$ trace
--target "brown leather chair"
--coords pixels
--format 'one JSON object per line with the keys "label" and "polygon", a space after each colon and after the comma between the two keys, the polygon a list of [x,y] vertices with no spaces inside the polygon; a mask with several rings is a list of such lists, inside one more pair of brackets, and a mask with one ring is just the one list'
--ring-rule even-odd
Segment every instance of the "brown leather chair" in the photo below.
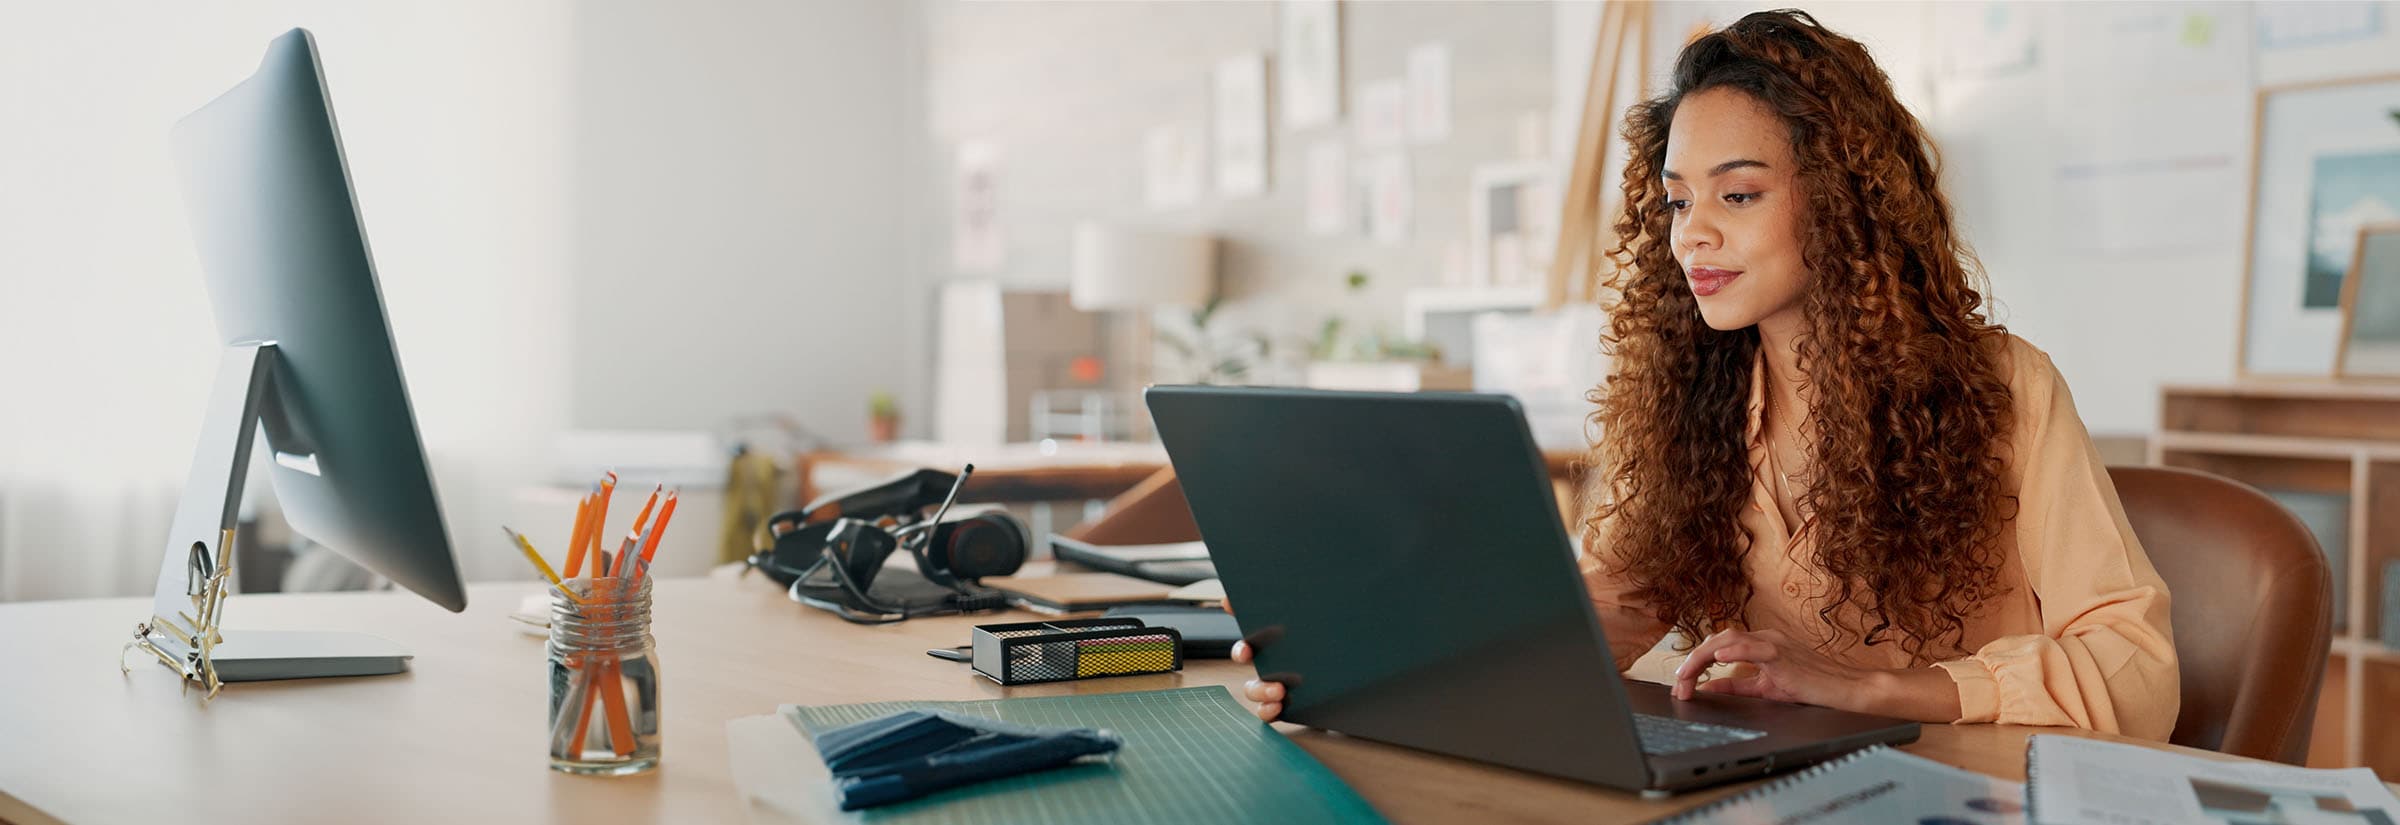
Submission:
{"label": "brown leather chair", "polygon": [[2180,663],[2182,705],[2171,743],[2299,765],[2305,758],[2331,642],[2332,587],[2330,570],[2312,534],[2295,516],[2255,488],[2208,473],[2168,467],[2112,467],[2108,469],[2132,528],[2171,593],[2173,632]]}

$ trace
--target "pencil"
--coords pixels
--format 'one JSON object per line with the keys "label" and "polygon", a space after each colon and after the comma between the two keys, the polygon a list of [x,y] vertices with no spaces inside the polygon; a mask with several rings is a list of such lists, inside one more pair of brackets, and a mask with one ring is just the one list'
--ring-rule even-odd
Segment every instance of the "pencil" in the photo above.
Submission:
{"label": "pencil", "polygon": [[599,690],[609,716],[609,732],[614,753],[620,757],[630,755],[636,746],[628,704],[624,692],[619,662],[614,656],[604,658],[601,670],[601,679],[595,686]]}
{"label": "pencil", "polygon": [[597,483],[590,492],[579,500],[571,530],[570,542],[562,577],[570,579],[575,578],[580,571],[586,552],[587,532],[590,527],[590,515],[591,507],[599,492]]}
{"label": "pencil", "polygon": [[[658,509],[656,523],[648,522],[650,505],[646,504],[620,551],[614,572],[629,598],[636,593],[679,499],[679,491],[667,491],[664,506]],[[609,714],[611,743],[619,757],[630,754],[634,747],[629,712],[622,690],[621,664],[613,658],[602,662],[598,675],[602,690],[600,697]],[[655,488],[649,503],[657,503],[659,491]],[[638,533],[640,552],[635,552]]]}
{"label": "pencil", "polygon": [[534,565],[541,575],[570,600],[579,604],[587,603],[584,598],[567,589],[559,576],[543,558],[526,537],[509,528],[503,526],[504,531],[518,546],[527,559]]}
{"label": "pencil", "polygon": [[632,572],[631,581],[637,583],[649,567],[669,522],[677,506],[680,491],[669,491],[656,523],[645,536],[639,558],[639,564]]}
{"label": "pencil", "polygon": [[663,483],[654,486],[653,491],[638,514],[631,530],[631,534],[636,535],[640,534],[644,529],[659,500],[660,495],[663,490]]}
{"label": "pencil", "polygon": [[590,543],[588,558],[594,565],[595,577],[607,575],[606,567],[600,563],[601,559],[600,542],[605,533],[605,525],[611,499],[618,480],[617,475],[612,470],[606,472],[600,486],[600,496],[592,517],[592,523],[587,539]]}
{"label": "pencil", "polygon": [[609,574],[621,578],[627,575],[631,570],[633,552],[641,546],[650,517],[659,500],[660,492],[664,490],[663,483],[655,486],[653,492],[637,516],[632,528],[627,534]]}

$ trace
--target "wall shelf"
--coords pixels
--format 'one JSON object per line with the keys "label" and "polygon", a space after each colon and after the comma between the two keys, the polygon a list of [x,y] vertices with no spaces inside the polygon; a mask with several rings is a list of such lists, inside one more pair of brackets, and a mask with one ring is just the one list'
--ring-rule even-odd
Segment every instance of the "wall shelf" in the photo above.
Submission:
{"label": "wall shelf", "polygon": [[2150,444],[2151,463],[2205,470],[2272,491],[2337,495],[2346,500],[2346,534],[2336,579],[2344,590],[2309,758],[2311,767],[2370,766],[2388,781],[2400,778],[2400,725],[2395,725],[2393,697],[2400,696],[2400,651],[2381,639],[2384,566],[2400,559],[2400,385],[2268,380],[2221,385],[2169,385],[2162,390],[2161,428]]}
{"label": "wall shelf", "polygon": [[2381,642],[2345,636],[2334,639],[2332,647],[2334,655],[2347,658],[2353,657],[2371,661],[2400,665],[2400,650],[2385,645]]}

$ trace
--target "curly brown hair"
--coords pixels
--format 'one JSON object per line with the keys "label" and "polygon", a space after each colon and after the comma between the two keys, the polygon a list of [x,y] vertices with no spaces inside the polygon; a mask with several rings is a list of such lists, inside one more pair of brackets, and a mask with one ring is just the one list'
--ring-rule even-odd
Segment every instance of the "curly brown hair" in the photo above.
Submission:
{"label": "curly brown hair", "polygon": [[2004,451],[2013,398],[1999,364],[2007,334],[1980,313],[1982,269],[1955,230],[1948,203],[1938,187],[1939,156],[1862,44],[1825,29],[1803,11],[1757,12],[1688,44],[1676,61],[1673,86],[1661,97],[1633,105],[1622,132],[1630,148],[1606,287],[1614,295],[1603,343],[1617,366],[1591,398],[1601,435],[1592,457],[1598,495],[1584,522],[1587,537],[1660,620],[1693,639],[1738,622],[1752,593],[1742,563],[1752,547],[1736,518],[1747,505],[1752,479],[1745,432],[1753,362],[1762,344],[1756,327],[1720,332],[1705,325],[1671,247],[1671,214],[1662,178],[1670,124],[1684,97],[1720,87],[1745,92],[1787,124],[1805,206],[1800,236],[1810,285],[1802,301],[1808,329],[1797,343],[1801,373],[1812,399],[1804,430],[1814,468],[1797,504],[1823,577],[1832,588],[1819,617],[1864,644],[1896,643],[1919,664],[1960,652],[1966,619],[2002,591],[1997,537],[2016,506],[2004,488]]}

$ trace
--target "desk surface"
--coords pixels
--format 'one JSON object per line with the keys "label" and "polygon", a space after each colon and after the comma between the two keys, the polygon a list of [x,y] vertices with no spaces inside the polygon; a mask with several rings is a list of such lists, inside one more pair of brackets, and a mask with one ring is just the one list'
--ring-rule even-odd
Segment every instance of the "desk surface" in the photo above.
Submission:
{"label": "desk surface", "polygon": [[[923,650],[965,642],[967,626],[993,617],[933,619],[862,628],[790,602],[764,580],[735,581],[723,570],[710,578],[660,581],[654,608],[664,696],[662,768],[625,780],[572,777],[546,769],[542,644],[505,617],[531,588],[523,584],[476,585],[466,614],[453,616],[405,593],[236,596],[227,608],[231,626],[377,632],[415,650],[413,671],[395,676],[229,685],[212,704],[185,695],[156,663],[133,660],[130,676],[120,676],[111,659],[146,608],[146,599],[118,599],[0,605],[0,685],[0,821],[287,821],[442,821],[469,814],[479,821],[588,823],[606,821],[740,822],[747,818],[728,773],[724,723],[786,703],[823,704],[892,699],[969,699],[1237,684],[1252,671],[1221,660],[1194,661],[1184,673],[1003,689]],[[1606,822],[1644,820],[1715,799],[1742,786],[1649,803],[1629,794],[1293,727],[1289,734],[1397,822]],[[2020,781],[2025,736],[2050,728],[1927,726],[1913,753]]]}

